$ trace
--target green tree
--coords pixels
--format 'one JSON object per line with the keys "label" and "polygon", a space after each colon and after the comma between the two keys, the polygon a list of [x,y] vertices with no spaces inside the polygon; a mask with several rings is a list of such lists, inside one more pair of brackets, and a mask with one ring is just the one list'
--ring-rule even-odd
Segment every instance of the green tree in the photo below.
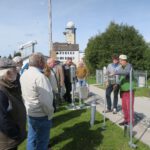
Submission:
{"label": "green tree", "polygon": [[10,53],[8,57],[10,59],[12,59],[12,55]]}
{"label": "green tree", "polygon": [[95,69],[101,69],[104,67],[102,66],[107,66],[111,61],[111,56],[115,54],[119,55],[122,54],[126,54],[128,57],[129,62],[133,65],[134,69],[142,70],[146,68],[144,60],[145,54],[146,49],[148,48],[148,44],[144,41],[143,37],[133,26],[129,26],[126,24],[117,24],[113,22],[112,21],[104,33],[100,33],[90,39],[85,50],[85,58],[89,71],[95,73]]}
{"label": "green tree", "polygon": [[148,72],[148,77],[150,77],[150,60],[149,62],[150,58],[150,47],[146,49],[144,53],[144,67]]}
{"label": "green tree", "polygon": [[14,56],[12,57],[21,56],[21,53],[19,52],[14,51]]}

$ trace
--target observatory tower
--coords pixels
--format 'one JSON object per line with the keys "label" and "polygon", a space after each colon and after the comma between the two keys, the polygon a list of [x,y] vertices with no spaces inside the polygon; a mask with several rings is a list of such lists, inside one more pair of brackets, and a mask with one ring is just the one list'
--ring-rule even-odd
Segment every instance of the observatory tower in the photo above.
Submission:
{"label": "observatory tower", "polygon": [[69,44],[76,44],[76,31],[75,24],[71,21],[69,21],[66,26],[65,31],[66,32],[63,32],[66,38],[66,42]]}

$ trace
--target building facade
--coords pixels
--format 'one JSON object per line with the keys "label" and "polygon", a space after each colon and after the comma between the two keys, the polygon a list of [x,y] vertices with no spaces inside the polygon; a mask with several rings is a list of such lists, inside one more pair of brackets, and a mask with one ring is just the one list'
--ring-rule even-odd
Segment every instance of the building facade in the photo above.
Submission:
{"label": "building facade", "polygon": [[68,59],[66,58],[72,58],[72,59],[74,63],[78,63],[79,59],[80,59],[79,56],[80,58],[79,51],[79,45],[77,44],[59,43],[57,42],[55,43],[53,43],[53,50],[56,52],[57,56],[57,60],[62,61],[60,62],[64,62]]}

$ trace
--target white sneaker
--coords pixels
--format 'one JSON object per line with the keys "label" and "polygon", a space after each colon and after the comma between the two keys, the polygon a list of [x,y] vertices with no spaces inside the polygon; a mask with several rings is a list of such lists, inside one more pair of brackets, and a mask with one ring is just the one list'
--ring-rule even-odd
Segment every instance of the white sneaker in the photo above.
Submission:
{"label": "white sneaker", "polygon": [[113,110],[113,114],[117,114],[117,111],[115,107]]}

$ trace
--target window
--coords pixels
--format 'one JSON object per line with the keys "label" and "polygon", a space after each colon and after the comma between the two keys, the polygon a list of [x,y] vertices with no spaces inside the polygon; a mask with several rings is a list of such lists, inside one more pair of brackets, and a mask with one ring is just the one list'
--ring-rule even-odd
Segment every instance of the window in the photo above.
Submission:
{"label": "window", "polygon": [[64,58],[65,57],[60,57],[60,60],[63,60]]}

